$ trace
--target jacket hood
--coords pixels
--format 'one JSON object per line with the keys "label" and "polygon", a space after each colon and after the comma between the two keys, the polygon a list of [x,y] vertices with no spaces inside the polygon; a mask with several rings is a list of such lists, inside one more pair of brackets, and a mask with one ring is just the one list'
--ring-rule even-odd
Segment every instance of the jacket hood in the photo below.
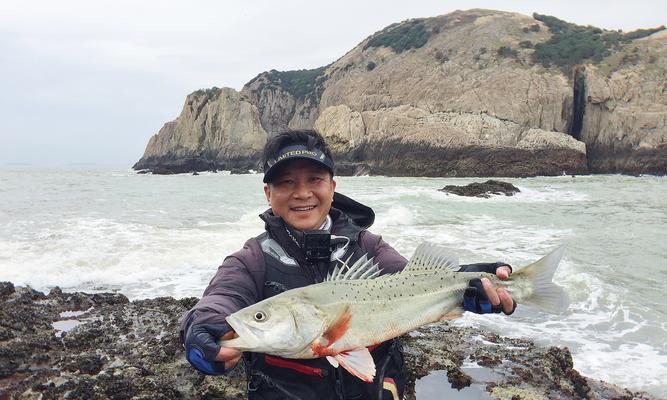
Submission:
{"label": "jacket hood", "polygon": [[348,216],[354,224],[362,228],[366,229],[374,223],[375,216],[374,212],[371,208],[335,191],[333,199],[332,208],[339,210]]}

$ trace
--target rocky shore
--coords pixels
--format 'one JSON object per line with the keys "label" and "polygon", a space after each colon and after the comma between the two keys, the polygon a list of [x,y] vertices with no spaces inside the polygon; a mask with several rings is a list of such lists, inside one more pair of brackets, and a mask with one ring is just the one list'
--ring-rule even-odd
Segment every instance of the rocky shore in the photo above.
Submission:
{"label": "rocky shore", "polygon": [[[45,294],[26,287],[16,287],[7,281],[0,284],[0,399],[246,399],[244,373],[240,367],[224,377],[212,377],[201,375],[191,368],[184,358],[178,336],[178,318],[196,302],[196,298],[175,299],[168,297],[130,301],[120,293],[64,293],[58,287]],[[447,381],[457,389],[478,391],[500,399],[653,399],[645,393],[635,393],[604,382],[583,377],[573,367],[571,354],[567,348],[541,348],[529,340],[504,338],[492,333],[456,327],[444,322],[413,331],[403,338],[404,351],[410,373],[407,399],[415,399],[415,381],[418,394],[426,376]]]}

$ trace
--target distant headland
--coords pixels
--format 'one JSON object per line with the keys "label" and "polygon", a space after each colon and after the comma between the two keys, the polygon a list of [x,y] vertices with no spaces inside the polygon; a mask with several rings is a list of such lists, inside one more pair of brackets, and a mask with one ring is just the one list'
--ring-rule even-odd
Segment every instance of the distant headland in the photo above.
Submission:
{"label": "distant headland", "polygon": [[248,82],[240,92],[230,88],[198,90],[188,95],[181,114],[149,139],[144,155],[132,168],[157,173],[180,173],[209,170],[258,169],[259,153],[269,134],[290,128],[314,128],[326,135],[341,165],[340,174],[352,174],[356,171],[393,176],[524,176],[590,173],[667,174],[667,33],[664,26],[624,33],[568,23],[551,16],[535,14],[531,16],[491,10],[473,9],[430,18],[413,19],[393,24],[372,35],[330,65],[310,70],[263,72]]}

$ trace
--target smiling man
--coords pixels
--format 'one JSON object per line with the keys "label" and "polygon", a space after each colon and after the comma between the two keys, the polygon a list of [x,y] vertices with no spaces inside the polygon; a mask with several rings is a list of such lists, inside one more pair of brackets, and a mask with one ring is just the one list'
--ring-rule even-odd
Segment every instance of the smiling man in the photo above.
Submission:
{"label": "smiling man", "polygon": [[296,159],[288,162],[282,168],[265,178],[264,192],[274,215],[280,216],[286,224],[295,229],[305,231],[318,229],[324,222],[331,208],[336,184],[332,177],[330,170],[308,159]]}
{"label": "smiling man", "polygon": [[[333,157],[323,137],[314,130],[285,131],[270,138],[264,148],[264,192],[270,208],[260,216],[265,223],[265,232],[247,241],[242,249],[226,258],[199,301],[183,318],[181,333],[188,361],[198,370],[207,374],[218,375],[233,367],[243,358],[248,382],[248,399],[316,399],[327,400],[360,399],[369,400],[402,398],[406,377],[401,349],[397,338],[369,348],[377,369],[375,381],[367,383],[351,375],[342,368],[334,368],[325,358],[296,360],[249,352],[241,354],[238,350],[221,346],[218,340],[232,337],[234,333],[225,320],[227,316],[238,310],[287,290],[321,282],[340,260],[349,260],[350,264],[365,255],[372,257],[384,273],[399,272],[408,261],[378,236],[367,231],[375,216],[371,209],[335,191]],[[505,289],[493,287],[488,279],[471,281],[464,297],[464,309],[478,313],[495,312],[513,313],[516,305]],[[511,272],[511,266],[502,263],[464,265],[461,271],[482,271],[494,273],[504,280]]]}

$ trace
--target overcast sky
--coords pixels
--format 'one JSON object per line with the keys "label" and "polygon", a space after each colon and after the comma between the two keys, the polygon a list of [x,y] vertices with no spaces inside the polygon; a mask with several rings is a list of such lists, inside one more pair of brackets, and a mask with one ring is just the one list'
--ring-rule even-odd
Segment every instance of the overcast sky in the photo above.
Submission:
{"label": "overcast sky", "polygon": [[612,29],[634,30],[667,24],[667,2],[638,0],[574,1],[432,1],[344,0],[321,2],[312,0],[180,1],[94,1],[20,1],[0,0],[0,165],[16,163],[46,164],[93,163],[129,167],[142,156],[147,141],[164,123],[177,117],[187,94],[195,90],[215,86],[239,89],[258,73],[269,69],[288,70],[319,67],[334,61],[371,34],[392,23],[415,17],[429,17],[448,13],[458,9],[487,8],[531,14],[535,12],[552,15],[570,22]]}

